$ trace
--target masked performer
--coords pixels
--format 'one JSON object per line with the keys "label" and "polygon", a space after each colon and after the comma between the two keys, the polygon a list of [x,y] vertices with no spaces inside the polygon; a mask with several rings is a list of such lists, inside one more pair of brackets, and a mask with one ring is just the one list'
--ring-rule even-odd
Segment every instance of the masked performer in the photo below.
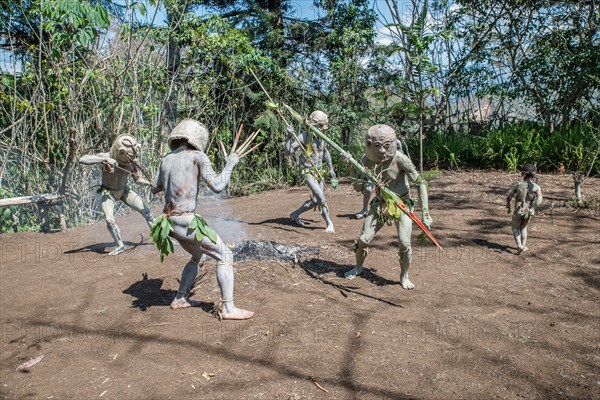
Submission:
{"label": "masked performer", "polygon": [[[303,149],[300,157],[306,182],[311,192],[311,198],[290,215],[293,221],[300,226],[304,226],[304,222],[301,220],[300,215],[305,212],[316,207],[320,208],[321,214],[326,223],[326,232],[330,233],[334,233],[334,226],[329,215],[329,209],[327,205],[324,193],[324,172],[322,169],[323,158],[325,160],[331,180],[332,186],[337,188],[337,180],[333,168],[330,154],[324,141],[312,134],[309,130],[298,135],[297,136],[292,127],[288,125],[288,138],[285,144],[285,155],[289,157],[293,155],[299,148]],[[324,112],[317,110],[312,113],[305,123],[313,125],[319,130],[325,132],[328,128],[328,116]]]}
{"label": "masked performer", "polygon": [[148,225],[152,226],[154,218],[150,210],[146,206],[139,195],[128,188],[127,183],[130,175],[136,183],[149,186],[153,186],[150,182],[142,177],[140,168],[136,159],[141,147],[137,142],[135,138],[129,135],[120,135],[113,143],[109,153],[101,153],[94,155],[85,155],[80,158],[79,162],[86,165],[102,164],[102,185],[98,191],[101,195],[101,205],[109,231],[117,246],[109,255],[116,255],[122,253],[125,249],[121,236],[119,228],[116,224],[114,214],[116,202],[120,200],[141,214],[145,219]]}
{"label": "masked performer", "polygon": [[[373,171],[379,178],[382,184],[397,195],[412,211],[414,207],[410,194],[409,180],[418,186],[418,193],[422,210],[422,221],[428,229],[433,222],[428,211],[428,196],[425,182],[418,174],[415,167],[409,158],[397,150],[396,143],[397,138],[394,129],[386,125],[375,125],[368,129],[365,139],[365,154],[362,158],[363,165]],[[411,243],[412,221],[407,215],[401,213],[398,219],[388,213],[386,202],[375,187],[375,195],[365,219],[360,237],[354,248],[356,256],[356,266],[345,274],[345,278],[352,279],[362,272],[364,262],[369,250],[369,245],[375,235],[385,224],[394,222],[397,230],[398,240],[398,256],[401,268],[400,283],[403,289],[411,289],[415,287],[409,279],[408,273],[411,265],[412,253]],[[364,179],[359,179],[352,185],[356,191],[362,191],[366,183]]]}
{"label": "masked performer", "polygon": [[192,304],[187,298],[190,289],[199,271],[202,255],[208,255],[217,261],[216,274],[221,293],[221,306],[218,316],[222,319],[241,320],[251,318],[255,313],[234,307],[233,298],[234,280],[233,253],[216,233],[196,211],[200,180],[204,181],[211,191],[218,193],[226,189],[234,168],[241,158],[248,153],[248,141],[241,145],[237,153],[233,152],[226,158],[226,166],[220,174],[216,174],[204,149],[208,141],[208,129],[202,124],[192,119],[185,119],[176,126],[168,137],[168,142],[171,152],[165,155],[161,161],[155,183],[154,194],[164,190],[164,215],[153,225],[152,236],[161,251],[161,256],[169,253],[163,249],[173,250],[169,237],[175,238],[184,250],[191,254],[191,258],[184,267],[176,297],[171,304],[172,309],[190,308]]}
{"label": "masked performer", "polygon": [[532,181],[537,173],[535,164],[525,164],[522,169],[522,181],[516,184],[509,193],[506,200],[506,205],[508,214],[512,214],[511,201],[514,196],[514,213],[512,217],[512,229],[517,247],[517,254],[527,250],[526,244],[527,240],[527,226],[536,209],[542,204],[542,192],[540,186]]}

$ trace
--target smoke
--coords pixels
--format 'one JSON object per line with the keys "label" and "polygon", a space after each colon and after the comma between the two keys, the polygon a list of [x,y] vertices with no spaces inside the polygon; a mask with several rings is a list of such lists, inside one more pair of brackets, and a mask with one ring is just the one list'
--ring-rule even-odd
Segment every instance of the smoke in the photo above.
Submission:
{"label": "smoke", "polygon": [[239,218],[235,214],[228,203],[226,193],[217,194],[207,191],[208,192],[198,198],[197,212],[203,216],[211,227],[214,229],[225,243],[238,243],[247,239],[248,237],[243,224]]}

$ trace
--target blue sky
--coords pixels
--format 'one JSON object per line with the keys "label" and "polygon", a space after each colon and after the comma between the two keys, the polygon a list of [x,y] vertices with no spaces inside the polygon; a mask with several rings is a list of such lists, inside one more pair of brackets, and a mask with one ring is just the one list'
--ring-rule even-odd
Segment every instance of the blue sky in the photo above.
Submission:
{"label": "blue sky", "polygon": [[[292,11],[289,16],[294,18],[312,20],[323,16],[323,11],[315,7],[313,0],[292,0],[290,3]],[[377,15],[377,27],[378,32],[384,31],[385,24],[390,22],[390,14],[386,0],[372,0],[371,4]],[[412,11],[412,2],[409,0],[398,0],[400,13],[409,15]],[[165,23],[165,17],[163,12],[159,10],[155,20],[156,25]],[[154,13],[154,8],[148,6],[148,11],[147,18],[149,22],[152,18]],[[380,42],[389,40],[389,36],[379,33],[377,40]],[[206,9],[200,8],[195,12],[201,14],[206,13]]]}
{"label": "blue sky", "polygon": [[[292,13],[289,16],[300,19],[314,19],[322,16],[322,11],[315,8],[313,0],[291,0]],[[384,44],[390,40],[388,36],[381,32],[385,32],[384,26],[386,22],[389,22],[390,14],[385,0],[372,0],[371,4],[378,16],[377,29],[379,33],[377,41]],[[10,60],[10,54],[0,50],[0,69],[7,71],[13,70],[12,60]],[[402,14],[404,12],[409,13],[412,9],[412,4],[410,0],[398,0]],[[146,2],[147,12],[146,18],[149,23],[152,19],[155,9]],[[159,10],[154,23],[159,25],[165,23],[165,18],[164,13]],[[200,9],[200,14],[204,11]]]}

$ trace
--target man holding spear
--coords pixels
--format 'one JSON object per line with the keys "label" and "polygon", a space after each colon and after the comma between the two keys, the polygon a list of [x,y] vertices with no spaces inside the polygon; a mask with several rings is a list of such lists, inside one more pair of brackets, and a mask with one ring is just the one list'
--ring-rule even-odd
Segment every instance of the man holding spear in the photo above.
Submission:
{"label": "man holding spear", "polygon": [[[396,134],[393,128],[386,125],[373,125],[367,132],[365,139],[365,154],[362,158],[362,163],[377,175],[387,190],[381,190],[381,186],[376,188],[376,195],[366,216],[360,237],[354,248],[356,256],[356,266],[345,274],[345,278],[352,279],[362,272],[364,262],[369,250],[369,245],[375,235],[385,223],[395,223],[398,236],[398,256],[401,268],[400,281],[401,287],[405,289],[413,289],[414,285],[409,279],[408,274],[412,258],[411,238],[412,224],[410,216],[400,208],[396,198],[400,198],[403,205],[412,213],[414,205],[410,195],[409,179],[418,186],[418,193],[423,214],[422,219],[425,226],[429,228],[433,222],[428,211],[428,199],[425,181],[420,177],[410,159],[399,151],[396,146]],[[362,191],[366,182],[365,177],[360,178],[352,185],[356,191]],[[396,195],[391,197],[389,191]]]}
{"label": "man holding spear", "polygon": [[255,149],[258,145],[250,148],[250,143],[257,137],[258,130],[236,149],[241,129],[237,132],[230,154],[226,153],[224,146],[220,143],[226,162],[224,170],[218,175],[214,172],[210,160],[203,150],[208,141],[208,131],[204,125],[192,119],[185,119],[176,126],[168,137],[168,144],[172,151],[163,157],[160,164],[153,193],[164,191],[164,214],[158,218],[151,231],[152,238],[161,252],[161,259],[173,251],[173,244],[170,237],[175,238],[185,250],[192,256],[183,269],[179,289],[175,298],[171,304],[171,309],[191,308],[192,304],[187,298],[190,289],[199,271],[202,256],[206,254],[218,261],[216,274],[221,293],[221,306],[217,312],[220,319],[238,320],[249,319],[255,314],[250,311],[236,308],[233,301],[234,274],[233,267],[233,253],[201,216],[195,213],[200,180],[204,181],[211,190],[218,193],[224,190],[228,185],[233,169],[240,159]]}
{"label": "man holding spear", "polygon": [[[329,212],[324,193],[324,180],[322,167],[323,159],[325,160],[333,187],[337,187],[337,182],[336,175],[333,169],[331,157],[324,141],[313,134],[310,130],[297,135],[291,126],[287,125],[288,139],[285,144],[285,155],[288,157],[292,155],[300,148],[302,148],[302,153],[300,157],[306,182],[311,191],[311,198],[290,215],[293,221],[300,226],[304,226],[304,222],[300,219],[300,215],[305,212],[319,206],[323,218],[326,223],[326,233],[334,233],[334,227],[329,215]],[[312,125],[324,132],[328,127],[328,115],[321,110],[317,110],[312,113],[305,123],[307,126]]]}

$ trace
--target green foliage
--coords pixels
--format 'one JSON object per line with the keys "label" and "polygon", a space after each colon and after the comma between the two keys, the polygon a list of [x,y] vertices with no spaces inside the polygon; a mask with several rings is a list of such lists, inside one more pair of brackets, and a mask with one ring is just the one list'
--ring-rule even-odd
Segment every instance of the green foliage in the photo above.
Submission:
{"label": "green foliage", "polygon": [[100,31],[109,27],[109,16],[107,10],[100,4],[93,5],[89,2],[84,0],[80,1],[64,0],[46,0],[41,2],[41,14],[44,20],[44,27],[47,32],[51,34],[51,40],[60,46],[65,45],[70,45],[75,41],[83,46],[87,46],[96,39]]}
{"label": "green foliage", "polygon": [[[559,170],[587,172],[599,150],[600,142],[597,129],[591,126],[580,124],[548,134],[542,126],[528,123],[513,123],[486,132],[481,136],[437,133],[427,138],[425,144],[425,160],[427,165],[438,168],[458,169],[467,167],[505,169],[516,172],[525,163],[537,163],[538,169],[546,171],[555,171]],[[600,167],[595,162],[592,174],[600,174]],[[416,137],[410,137],[409,148],[415,147]]]}
{"label": "green foliage", "polygon": [[151,236],[153,240],[160,252],[160,261],[163,262],[164,260],[164,256],[168,256],[169,254],[174,252],[174,246],[172,241],[169,236],[174,230],[173,224],[170,220],[165,214],[160,217],[158,217],[151,228]]}
{"label": "green foliage", "polygon": [[210,241],[216,244],[218,239],[218,236],[214,229],[209,226],[203,218],[195,214],[192,220],[189,225],[189,228],[194,232],[195,238],[199,243],[206,237],[208,237]]}

